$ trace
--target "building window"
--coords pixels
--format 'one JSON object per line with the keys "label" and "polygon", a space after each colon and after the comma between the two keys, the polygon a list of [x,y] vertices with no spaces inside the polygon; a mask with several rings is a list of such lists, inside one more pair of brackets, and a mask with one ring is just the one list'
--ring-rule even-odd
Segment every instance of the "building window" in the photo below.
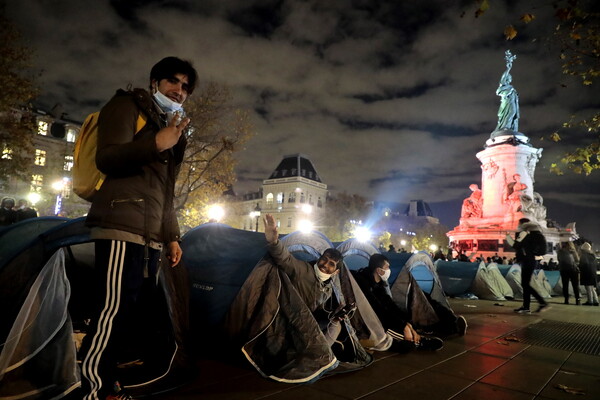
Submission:
{"label": "building window", "polygon": [[34,174],[31,181],[30,190],[32,192],[37,192],[37,193],[41,192],[43,184],[43,176],[44,175]]}
{"label": "building window", "polygon": [[295,203],[296,201],[296,196],[295,192],[291,192],[289,195],[288,199],[288,203]]}
{"label": "building window", "polygon": [[37,149],[35,151],[35,162],[34,160],[35,165],[40,166],[45,166],[46,164],[46,152],[45,150]]}
{"label": "building window", "polygon": [[280,191],[277,195],[277,202],[278,204],[282,204],[284,201],[284,194],[281,192]]}
{"label": "building window", "polygon": [[1,159],[11,160],[13,157],[13,151],[10,149],[6,147],[3,148]]}
{"label": "building window", "polygon": [[318,197],[317,203],[317,207],[322,208],[322,202],[321,197]]}
{"label": "building window", "polygon": [[63,170],[66,171],[71,171],[73,167],[73,156],[69,155],[67,155],[66,157],[65,155]]}
{"label": "building window", "polygon": [[305,197],[304,192],[301,192],[300,197],[300,203],[305,203]]}
{"label": "building window", "polygon": [[65,137],[67,142],[71,142],[71,143],[75,142],[76,138],[77,131],[73,128],[68,128],[66,133],[66,137]]}
{"label": "building window", "polygon": [[290,228],[292,227],[292,218],[290,217],[288,217],[287,222],[287,227]]}
{"label": "building window", "polygon": [[268,193],[266,197],[266,202],[267,206],[272,206],[273,204],[273,199],[274,197],[272,193]]}
{"label": "building window", "polygon": [[280,228],[281,227],[281,223],[280,219],[277,219],[277,228]]}
{"label": "building window", "polygon": [[45,137],[48,133],[48,130],[49,126],[48,122],[39,120],[38,122],[38,126],[37,133],[40,135],[44,135]]}
{"label": "building window", "polygon": [[308,203],[309,205],[313,205],[313,201],[312,194],[309,194],[308,197]]}

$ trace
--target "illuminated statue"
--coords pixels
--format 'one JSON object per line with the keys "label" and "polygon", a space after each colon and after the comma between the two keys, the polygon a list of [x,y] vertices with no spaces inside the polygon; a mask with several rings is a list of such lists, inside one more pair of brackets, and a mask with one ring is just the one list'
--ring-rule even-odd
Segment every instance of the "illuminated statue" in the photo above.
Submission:
{"label": "illuminated statue", "polygon": [[512,212],[520,211],[521,206],[521,202],[522,196],[526,196],[525,191],[527,189],[527,185],[521,182],[521,178],[520,174],[513,174],[513,182],[508,183],[505,188],[504,200],[509,206],[509,211]]}
{"label": "illuminated statue", "polygon": [[461,214],[461,218],[468,218],[472,217],[481,218],[482,216],[482,204],[483,202],[481,189],[479,189],[477,184],[470,184],[469,188],[472,192],[471,196],[463,200]]}
{"label": "illuminated statue", "polygon": [[502,98],[498,112],[498,123],[495,131],[508,130],[518,132],[519,108],[517,92],[511,84],[512,80],[510,73],[513,62],[516,58],[516,55],[512,55],[508,49],[505,53],[506,66],[506,70],[501,77],[498,89],[496,90],[496,94]]}

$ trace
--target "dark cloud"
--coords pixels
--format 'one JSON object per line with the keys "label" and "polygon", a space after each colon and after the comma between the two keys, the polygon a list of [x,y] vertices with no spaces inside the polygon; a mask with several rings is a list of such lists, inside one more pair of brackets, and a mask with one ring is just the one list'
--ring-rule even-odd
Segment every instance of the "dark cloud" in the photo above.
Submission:
{"label": "dark cloud", "polygon": [[597,92],[562,74],[554,43],[544,40],[552,30],[551,7],[536,9],[537,23],[531,24],[513,42],[504,41],[502,30],[529,9],[528,2],[496,1],[482,17],[474,18],[475,2],[371,0],[178,0],[83,2],[76,0],[22,0],[8,4],[6,8],[36,52],[36,66],[43,71],[41,104],[49,108],[59,101],[72,118],[81,118],[100,107],[118,88],[129,85],[146,87],[150,67],[163,56],[176,55],[193,61],[202,79],[228,84],[238,106],[251,110],[257,133],[238,157],[236,192],[254,191],[286,154],[301,153],[308,155],[331,190],[360,194],[369,198],[402,203],[417,198],[425,199],[448,226],[457,225],[461,200],[469,195],[468,185],[481,182],[480,164],[476,157],[496,125],[499,98],[494,94],[504,67],[504,50],[509,49],[518,56],[511,74],[521,102],[520,128],[543,153],[536,171],[536,190],[545,198],[549,217],[563,224],[580,217],[579,230],[588,236],[596,235],[600,212],[600,173],[587,177],[570,174],[559,177],[547,171],[563,152],[583,142],[579,134],[556,146],[546,138],[575,112],[591,112],[600,106]]}

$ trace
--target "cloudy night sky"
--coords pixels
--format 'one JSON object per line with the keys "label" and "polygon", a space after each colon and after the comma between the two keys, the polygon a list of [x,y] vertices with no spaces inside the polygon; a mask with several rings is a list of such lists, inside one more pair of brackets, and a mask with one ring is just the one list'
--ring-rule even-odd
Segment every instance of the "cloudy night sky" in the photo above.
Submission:
{"label": "cloudy night sky", "polygon": [[[470,194],[469,184],[481,184],[480,162],[475,156],[496,126],[500,99],[494,94],[505,67],[504,52],[509,48],[517,57],[510,75],[520,98],[520,131],[530,137],[533,146],[545,148],[536,172],[534,190],[543,195],[549,218],[563,225],[576,220],[578,232],[600,244],[600,171],[588,177],[568,173],[564,176],[551,175],[547,170],[563,151],[582,143],[575,140],[557,145],[545,139],[575,112],[585,114],[600,107],[597,87],[583,87],[579,81],[562,76],[558,50],[541,37],[551,31],[554,23],[548,1],[490,1],[491,8],[481,17],[475,19],[476,1],[326,0],[169,0],[142,1],[21,0],[8,2],[7,11],[35,53],[35,67],[42,71],[40,106],[49,108],[60,102],[71,119],[82,120],[87,114],[100,108],[115,91],[130,84],[146,88],[150,67],[164,56],[175,55],[193,62],[203,82],[214,81],[229,86],[236,105],[250,111],[256,134],[238,155],[236,193],[257,190],[285,154],[307,154],[331,192],[357,193],[370,199],[406,203],[412,199],[425,199],[443,223],[451,228],[458,224],[461,201]],[[518,19],[524,12],[533,12],[538,18],[522,31]],[[508,43],[501,32],[512,22],[521,34]]]}

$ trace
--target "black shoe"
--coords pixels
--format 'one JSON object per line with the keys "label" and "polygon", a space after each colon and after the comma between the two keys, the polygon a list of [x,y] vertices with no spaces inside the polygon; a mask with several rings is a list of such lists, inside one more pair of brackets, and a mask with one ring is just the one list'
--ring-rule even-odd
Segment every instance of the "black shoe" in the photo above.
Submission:
{"label": "black shoe", "polygon": [[569,304],[569,300],[567,299],[565,299],[564,302],[564,304],[568,305]]}
{"label": "black shoe", "polygon": [[416,347],[418,350],[435,351],[440,350],[443,346],[443,342],[440,338],[434,337],[421,337],[419,343],[416,343]]}
{"label": "black shoe", "polygon": [[592,304],[594,305],[592,306],[600,306],[600,303],[596,302]]}
{"label": "black shoe", "polygon": [[399,353],[404,354],[408,353],[416,349],[416,347],[415,343],[407,340],[393,340],[392,345],[389,350],[390,351]]}
{"label": "black shoe", "polygon": [[547,303],[542,303],[544,304],[540,304],[536,311],[536,313],[539,313],[548,309],[549,308],[549,304]]}
{"label": "black shoe", "polygon": [[594,304],[592,303],[588,301],[588,302],[583,303],[584,306],[591,306]]}
{"label": "black shoe", "polygon": [[530,314],[531,312],[529,308],[522,307],[518,307],[520,308],[514,309],[515,314],[516,313],[523,314]]}
{"label": "black shoe", "polygon": [[464,316],[459,316],[457,319],[456,324],[457,328],[457,332],[460,336],[464,336],[466,333],[468,325],[466,320]]}

